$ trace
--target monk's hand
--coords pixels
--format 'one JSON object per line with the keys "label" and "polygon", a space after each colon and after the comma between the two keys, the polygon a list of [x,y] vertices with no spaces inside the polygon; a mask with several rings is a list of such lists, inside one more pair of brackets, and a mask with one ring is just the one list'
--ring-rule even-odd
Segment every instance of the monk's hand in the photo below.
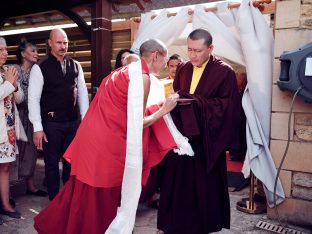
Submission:
{"label": "monk's hand", "polygon": [[160,107],[162,107],[164,103],[164,100],[160,100],[162,101],[158,101],[157,105]]}
{"label": "monk's hand", "polygon": [[176,107],[178,98],[179,98],[179,94],[178,93],[174,93],[170,95],[164,100],[164,101],[161,107],[162,111],[163,109],[164,114],[166,114],[170,112],[170,111]]}
{"label": "monk's hand", "polygon": [[44,132],[42,131],[36,131],[38,132],[34,132],[33,139],[33,141],[38,150],[43,150],[43,139],[46,142],[48,142],[47,138]]}
{"label": "monk's hand", "polygon": [[181,97],[180,96],[178,92],[175,92],[171,94],[168,96],[174,99],[177,100]]}

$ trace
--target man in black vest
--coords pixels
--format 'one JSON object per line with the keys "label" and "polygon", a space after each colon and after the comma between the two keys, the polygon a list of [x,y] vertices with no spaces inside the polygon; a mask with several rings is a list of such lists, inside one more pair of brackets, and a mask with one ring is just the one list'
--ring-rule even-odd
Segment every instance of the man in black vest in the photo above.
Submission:
{"label": "man in black vest", "polygon": [[[59,161],[62,156],[74,137],[78,126],[79,117],[78,110],[80,110],[81,119],[83,118],[89,106],[88,94],[81,65],[76,61],[66,56],[68,48],[68,39],[64,30],[60,29],[52,29],[48,42],[51,49],[51,52],[37,64],[33,65],[30,75],[28,95],[29,118],[34,127],[34,131],[33,140],[38,150],[43,150],[45,165],[45,174],[49,199],[52,200],[58,192],[60,186]],[[70,164],[63,159],[62,179],[64,184],[68,180],[70,173]]]}

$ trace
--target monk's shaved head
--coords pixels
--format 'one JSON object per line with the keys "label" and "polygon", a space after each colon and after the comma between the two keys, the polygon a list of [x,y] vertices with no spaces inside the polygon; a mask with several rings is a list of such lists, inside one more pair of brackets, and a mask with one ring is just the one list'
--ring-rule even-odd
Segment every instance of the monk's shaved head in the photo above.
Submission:
{"label": "monk's shaved head", "polygon": [[140,56],[145,57],[154,52],[158,52],[164,55],[167,55],[168,51],[167,52],[167,48],[163,42],[159,40],[155,39],[147,39],[140,47]]}
{"label": "monk's shaved head", "polygon": [[163,68],[167,62],[168,58],[168,51],[166,46],[162,41],[155,39],[147,39],[140,47],[140,54],[141,58],[143,58],[147,64],[149,68],[150,73],[155,74],[153,75],[159,76],[160,72]]}

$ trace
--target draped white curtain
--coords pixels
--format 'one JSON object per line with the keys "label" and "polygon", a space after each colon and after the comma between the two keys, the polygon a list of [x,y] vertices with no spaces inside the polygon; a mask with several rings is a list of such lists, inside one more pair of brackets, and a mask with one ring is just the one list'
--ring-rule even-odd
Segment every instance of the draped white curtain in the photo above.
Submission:
{"label": "draped white curtain", "polygon": [[[273,60],[274,56],[273,43],[273,35],[258,9],[254,8],[249,0],[244,0],[238,10],[237,19],[237,25],[239,29],[242,48],[246,63],[246,70],[248,82],[247,87],[244,93],[242,103],[247,119],[246,127],[247,143],[247,148],[246,163],[249,163],[251,169],[255,176],[263,182],[268,203],[270,207],[274,207],[274,183],[277,172],[268,146],[269,142],[271,117],[272,83]],[[286,198],[280,181],[278,181],[276,195],[276,203],[279,204]]]}
{"label": "draped white curtain", "polygon": [[[235,24],[235,20],[232,13],[228,8],[224,8],[224,3],[222,3],[220,8],[217,4],[218,11],[222,12],[222,17],[218,17],[218,15],[213,12],[205,12],[204,7],[200,5],[196,6],[194,10],[193,21],[193,29],[202,28],[206,29],[213,35],[214,53],[219,56],[226,58],[238,64],[245,65],[245,61],[241,46],[240,40],[238,36],[237,27],[233,27]],[[224,19],[227,24],[222,21]],[[232,27],[227,26],[232,24]]]}
{"label": "draped white curtain", "polygon": [[[266,21],[258,9],[253,7],[252,0],[242,0],[240,8],[231,10],[227,7],[230,2],[221,2],[217,4],[218,12],[205,12],[204,8],[201,4],[195,7],[193,17],[193,29],[200,28],[204,28],[211,32],[213,38],[214,50],[214,54],[234,62],[242,65],[246,67],[248,83],[243,98],[243,106],[247,119],[246,127],[247,143],[247,153],[244,168],[250,168],[257,178],[263,182],[269,206],[273,207],[274,203],[273,194],[275,177],[277,173],[269,148],[270,123],[271,117],[272,79],[273,49],[273,38],[272,33]],[[157,38],[161,40],[168,46],[172,44],[179,36],[183,31],[187,23],[188,17],[186,8],[184,8],[174,17],[167,17],[167,11],[162,11],[160,15],[151,21],[150,15],[145,15],[140,26],[137,39],[134,43],[132,49],[137,51],[142,42],[149,38]],[[285,197],[283,189],[279,180],[277,186],[276,198],[277,204],[281,203]]]}
{"label": "draped white curtain", "polygon": [[131,50],[138,54],[139,54],[139,47],[145,40],[150,39],[158,39],[165,43],[168,47],[170,45],[181,35],[187,24],[189,19],[188,8],[182,8],[175,17],[167,17],[168,11],[163,9],[160,14],[153,19],[151,19],[152,13],[149,13],[142,16],[136,40],[133,43]]}

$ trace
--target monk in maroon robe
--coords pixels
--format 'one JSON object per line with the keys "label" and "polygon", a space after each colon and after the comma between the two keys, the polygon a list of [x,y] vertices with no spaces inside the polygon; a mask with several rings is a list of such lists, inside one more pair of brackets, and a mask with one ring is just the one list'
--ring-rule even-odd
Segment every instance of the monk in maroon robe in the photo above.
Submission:
{"label": "monk in maroon robe", "polygon": [[227,175],[225,150],[237,148],[237,129],[239,122],[239,113],[236,109],[239,105],[239,98],[234,70],[227,64],[211,54],[213,48],[211,35],[207,30],[197,29],[190,34],[187,41],[189,61],[181,64],[178,68],[173,85],[174,91],[178,91],[182,102],[170,113],[177,127],[183,135],[187,136],[195,153],[194,157],[177,155],[173,151],[169,152],[161,164],[162,172],[160,195],[160,200],[157,225],[160,233],[171,234],[205,234],[218,231],[224,228],[230,228],[230,205],[227,184]]}

